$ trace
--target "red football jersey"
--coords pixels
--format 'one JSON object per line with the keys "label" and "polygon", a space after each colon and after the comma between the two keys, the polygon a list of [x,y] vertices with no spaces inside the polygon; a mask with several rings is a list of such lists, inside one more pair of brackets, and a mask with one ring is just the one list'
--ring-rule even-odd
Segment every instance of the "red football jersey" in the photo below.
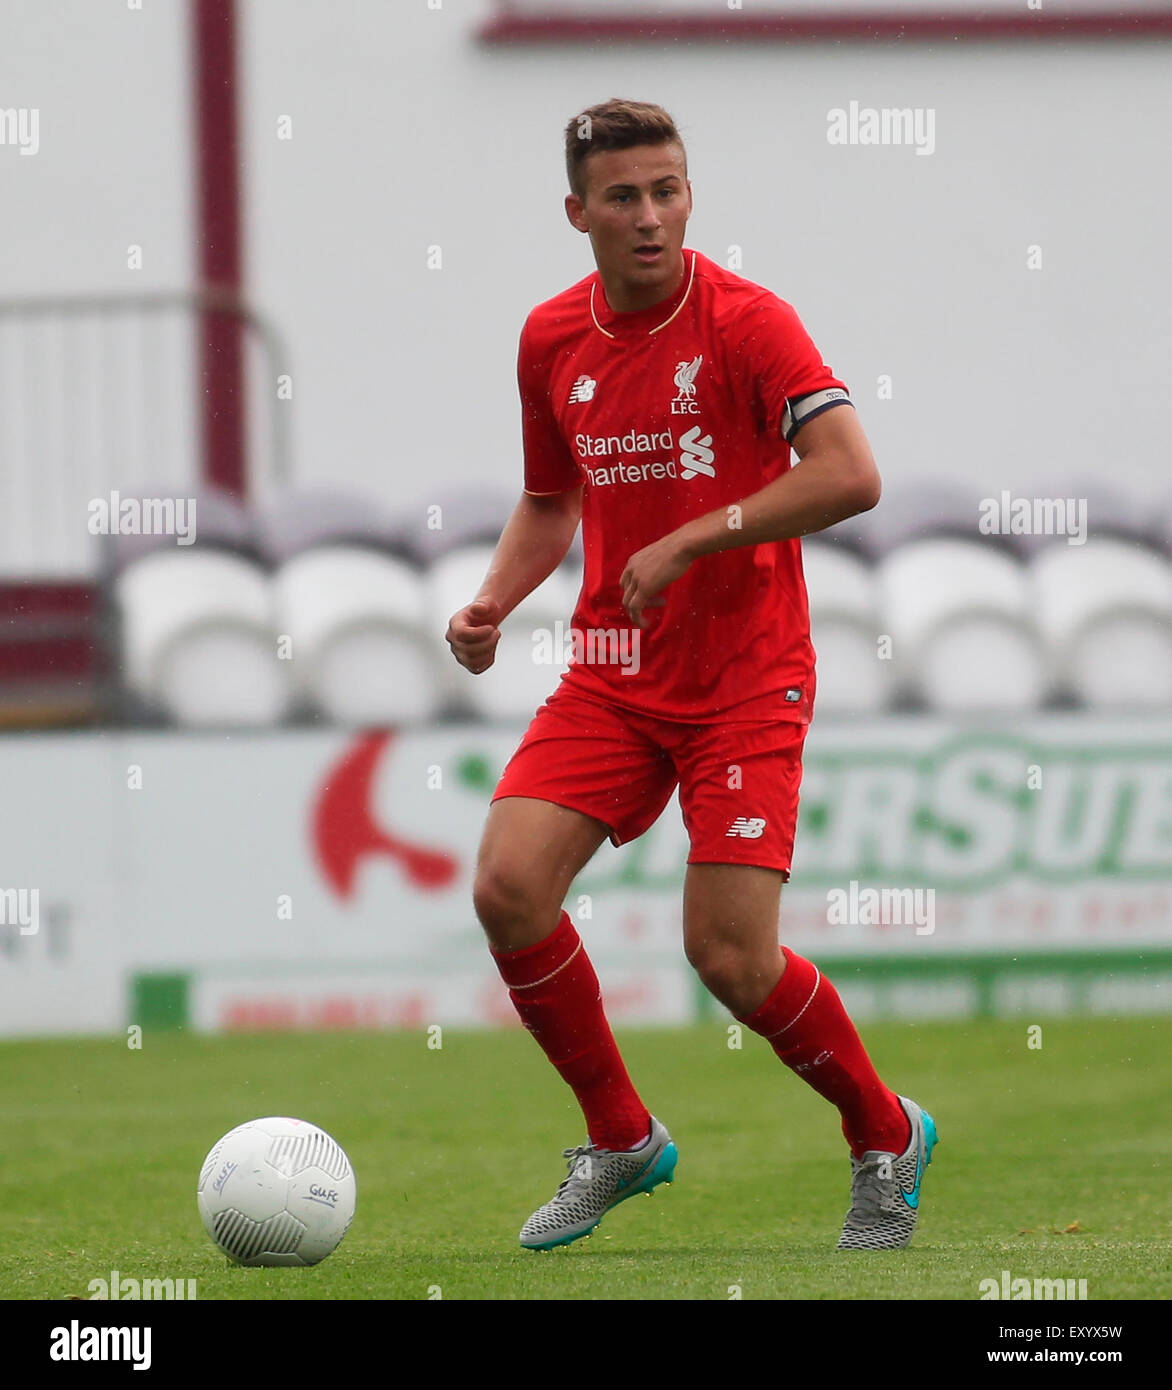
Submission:
{"label": "red football jersey", "polygon": [[622,607],[621,576],[632,554],[692,519],[750,496],[791,467],[789,439],[806,420],[849,399],[846,387],[828,368],[790,304],[696,252],[684,249],[684,278],[671,298],[645,310],[617,314],[609,308],[598,271],[531,311],[522,330],[518,363],[526,492],[545,495],[583,486],[584,581],[572,619],[573,663],[562,678],[576,689],[662,718],[698,723],[775,718],[809,722],[813,702],[815,669],[798,539],[740,547],[700,557],[643,612],[648,628],[635,629]]}

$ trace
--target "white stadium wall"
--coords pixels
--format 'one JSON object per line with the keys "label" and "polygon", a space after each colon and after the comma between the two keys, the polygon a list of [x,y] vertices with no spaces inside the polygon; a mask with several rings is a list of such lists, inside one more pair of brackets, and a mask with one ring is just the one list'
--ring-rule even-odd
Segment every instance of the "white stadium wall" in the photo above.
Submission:
{"label": "white stadium wall", "polygon": [[[522,729],[451,726],[398,733],[289,732],[260,737],[134,733],[30,736],[4,744],[5,793],[0,808],[5,880],[0,886],[0,1035],[103,1033],[137,1024],[219,1030],[516,1025],[472,911],[470,878],[489,794]],[[1154,1012],[1172,1009],[1172,722],[1067,717],[1027,722],[1012,730],[927,720],[882,720],[811,730],[792,882],[783,894],[782,938],[829,972],[858,1018],[904,1018]],[[662,1023],[723,1016],[683,961],[679,905],[688,844],[674,800],[649,833],[618,851],[606,843],[572,888],[566,905],[588,944],[617,1024]]]}
{"label": "white stadium wall", "polygon": [[[564,221],[560,129],[577,108],[619,93],[660,101],[677,115],[687,139],[697,201],[689,240],[719,261],[740,247],[743,272],[794,303],[832,366],[852,387],[886,477],[989,478],[991,489],[1108,470],[1121,485],[1163,493],[1163,389],[1172,368],[1172,335],[1162,303],[1172,186],[1154,174],[1172,116],[1167,43],[1140,41],[705,43],[490,47],[475,42],[489,5],[447,0],[440,7],[351,0],[344,5],[241,0],[247,282],[252,299],[286,336],[293,362],[293,453],[298,479],[366,490],[396,505],[462,482],[521,479],[514,365],[517,336],[527,309],[590,271],[589,244]],[[189,90],[184,5],[96,6],[77,0],[6,0],[3,107],[40,109],[40,146],[34,159],[0,146],[0,195],[6,212],[0,295],[186,288],[192,275]],[[935,150],[827,144],[827,112],[851,105],[932,110]],[[189,459],[161,458],[158,475],[182,478]],[[127,270],[128,245],[143,246],[143,269]],[[258,403],[268,404],[272,383],[253,382]],[[442,270],[426,268],[430,247],[442,251]],[[279,118],[290,117],[292,139],[278,140]],[[1043,268],[1026,269],[1034,245]]]}

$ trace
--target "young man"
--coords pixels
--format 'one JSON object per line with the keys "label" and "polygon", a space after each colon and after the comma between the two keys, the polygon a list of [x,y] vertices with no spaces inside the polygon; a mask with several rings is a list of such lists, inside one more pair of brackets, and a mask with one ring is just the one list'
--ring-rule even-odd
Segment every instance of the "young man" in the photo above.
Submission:
{"label": "young man", "polygon": [[566,127],[567,218],[590,239],[598,271],[530,312],[521,336],[518,373],[522,404],[525,485],[476,600],[452,617],[446,637],[457,660],[475,675],[492,664],[502,621],[563,560],[581,519],[586,571],[572,625],[583,652],[536,715],[496,788],[480,851],[473,900],[499,971],[523,1022],[576,1095],[586,1119],[587,1145],[566,1150],[570,1174],[520,1231],[522,1247],[546,1250],[590,1234],[611,1206],[672,1178],[677,1154],[667,1130],[646,1108],[627,1073],[604,1013],[597,977],[562,903],[575,877],[607,837],[617,846],[640,835],[659,817],[677,784],[690,845],[683,903],[685,954],[711,993],[838,1110],[851,1152],[851,1203],[838,1248],[885,1249],[907,1245],[916,1225],[922,1175],[936,1137],[931,1117],[881,1083],[831,982],[778,941],[779,896],[790,867],[804,740],[814,701],[814,665],[798,539],[876,505],[881,484],[845,385],[831,374],[791,306],[682,244],[693,201],[684,148],[670,115],[655,105],[615,100],[590,108]]}

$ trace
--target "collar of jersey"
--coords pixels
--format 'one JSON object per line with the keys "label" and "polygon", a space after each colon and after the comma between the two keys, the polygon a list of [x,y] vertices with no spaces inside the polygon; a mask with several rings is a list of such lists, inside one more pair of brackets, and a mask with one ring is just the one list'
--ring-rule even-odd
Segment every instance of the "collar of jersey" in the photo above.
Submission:
{"label": "collar of jersey", "polygon": [[596,272],[591,284],[589,307],[594,326],[608,338],[614,339],[621,335],[611,330],[618,329],[650,336],[664,328],[677,317],[690,296],[696,269],[696,252],[685,251],[684,256],[690,258],[680,289],[676,291],[671,300],[654,305],[646,309],[620,313],[616,313],[610,309],[601,290],[601,280]]}

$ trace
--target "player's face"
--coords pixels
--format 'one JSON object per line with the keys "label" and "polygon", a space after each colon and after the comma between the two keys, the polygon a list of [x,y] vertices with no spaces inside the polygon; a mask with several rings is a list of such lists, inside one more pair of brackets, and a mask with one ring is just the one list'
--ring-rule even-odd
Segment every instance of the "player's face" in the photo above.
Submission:
{"label": "player's face", "polygon": [[650,306],[673,293],[682,275],[682,246],[692,206],[691,188],[686,176],[683,152],[677,143],[592,153],[582,166],[587,188],[584,200],[572,194],[565,199],[568,218],[579,231],[588,232],[609,304],[618,312]]}

